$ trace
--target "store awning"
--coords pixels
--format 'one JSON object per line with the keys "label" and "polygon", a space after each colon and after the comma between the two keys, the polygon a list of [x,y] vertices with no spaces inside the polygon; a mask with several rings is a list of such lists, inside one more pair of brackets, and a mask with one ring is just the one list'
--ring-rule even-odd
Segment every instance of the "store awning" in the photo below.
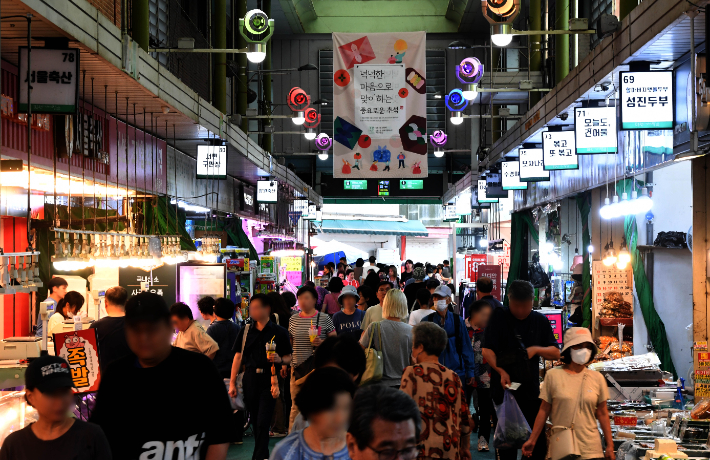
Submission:
{"label": "store awning", "polygon": [[319,231],[323,233],[357,234],[378,235],[391,235],[414,236],[428,236],[428,232],[425,226],[419,221],[396,222],[388,221],[364,220],[323,220],[322,225]]}

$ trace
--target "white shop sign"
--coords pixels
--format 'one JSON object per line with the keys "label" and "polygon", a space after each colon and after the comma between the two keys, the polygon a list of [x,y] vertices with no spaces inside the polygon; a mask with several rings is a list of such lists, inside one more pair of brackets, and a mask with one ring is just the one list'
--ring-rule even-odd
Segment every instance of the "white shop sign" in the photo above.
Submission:
{"label": "white shop sign", "polygon": [[503,190],[526,190],[528,186],[526,182],[521,182],[520,177],[520,165],[519,161],[504,161],[501,166],[502,186]]}
{"label": "white shop sign", "polygon": [[673,71],[643,71],[641,72],[620,72],[620,90],[619,97],[621,105],[621,130],[639,130],[674,129]]}
{"label": "white shop sign", "polygon": [[578,169],[578,159],[576,154],[575,141],[575,131],[549,131],[542,134],[543,140],[543,162],[545,170],[563,170]]}
{"label": "white shop sign", "polygon": [[576,152],[578,155],[587,154],[610,153],[617,153],[616,107],[588,107],[586,108],[575,108],[575,124]]}
{"label": "white shop sign", "polygon": [[550,173],[544,169],[543,157],[543,153],[542,149],[536,148],[519,148],[519,162],[520,182],[528,182],[549,181]]}

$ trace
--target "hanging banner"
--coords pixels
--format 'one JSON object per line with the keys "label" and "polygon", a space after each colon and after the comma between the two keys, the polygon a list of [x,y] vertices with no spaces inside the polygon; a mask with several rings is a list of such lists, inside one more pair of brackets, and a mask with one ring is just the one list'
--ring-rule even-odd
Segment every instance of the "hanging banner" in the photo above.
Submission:
{"label": "hanging banner", "polygon": [[621,130],[630,130],[673,129],[674,121],[673,80],[673,71],[643,71],[639,72],[619,72],[620,86],[619,98],[621,103]]}
{"label": "hanging banner", "polygon": [[575,147],[575,131],[549,131],[543,133],[543,164],[545,170],[563,170],[578,169],[578,160]]}
{"label": "hanging banner", "polygon": [[428,176],[426,125],[426,32],[407,32],[403,33],[375,33],[364,35],[356,33],[333,33],[334,57],[334,81],[333,174],[335,178],[361,179],[370,178],[382,179],[421,178]]}
{"label": "hanging banner", "polygon": [[542,149],[536,148],[519,148],[519,164],[520,182],[528,182],[549,181],[550,177],[550,173],[544,169],[543,156]]}
{"label": "hanging banner", "polygon": [[501,294],[502,270],[502,265],[488,265],[484,264],[478,266],[478,277],[482,277],[484,276],[490,278],[493,284],[493,289],[491,293],[492,296],[502,302]]}
{"label": "hanging banner", "polygon": [[486,264],[487,260],[487,254],[467,254],[465,257],[465,268],[466,278],[471,282],[477,281],[479,272],[479,267]]}
{"label": "hanging banner", "polygon": [[578,154],[617,153],[616,107],[588,107],[586,108],[575,108],[575,130],[576,152]]}
{"label": "hanging banner", "polygon": [[501,166],[502,186],[503,190],[527,190],[528,186],[527,182],[521,182],[520,177],[520,165],[519,161],[504,161]]}
{"label": "hanging banner", "polygon": [[79,394],[94,392],[98,390],[101,374],[99,362],[99,354],[96,335],[96,329],[86,329],[84,330],[53,334],[55,350],[55,355],[64,359],[68,362],[70,372],[74,385],[74,393]]}

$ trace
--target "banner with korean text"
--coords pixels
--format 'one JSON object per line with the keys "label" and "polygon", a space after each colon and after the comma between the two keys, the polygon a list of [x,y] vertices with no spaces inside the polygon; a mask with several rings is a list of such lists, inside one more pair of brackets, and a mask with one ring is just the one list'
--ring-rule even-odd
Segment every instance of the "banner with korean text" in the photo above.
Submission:
{"label": "banner with korean text", "polygon": [[351,179],[374,178],[381,179],[420,178],[427,177],[426,94],[426,32],[407,32],[403,33],[375,33],[366,35],[355,33],[333,33],[334,57],[334,110],[333,145],[334,177]]}
{"label": "banner with korean text", "polygon": [[96,329],[85,329],[83,330],[53,334],[55,350],[55,355],[64,358],[68,363],[72,379],[75,387],[74,392],[79,394],[97,391],[99,386],[101,374],[99,359],[99,353],[96,334]]}

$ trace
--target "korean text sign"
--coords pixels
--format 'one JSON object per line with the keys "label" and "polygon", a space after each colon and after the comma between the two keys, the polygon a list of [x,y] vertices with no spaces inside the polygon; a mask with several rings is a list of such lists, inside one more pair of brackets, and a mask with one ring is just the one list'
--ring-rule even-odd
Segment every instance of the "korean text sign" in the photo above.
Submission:
{"label": "korean text sign", "polygon": [[578,159],[576,154],[575,139],[575,131],[549,131],[543,133],[543,164],[545,170],[559,170],[578,169]]}
{"label": "korean text sign", "polygon": [[487,258],[487,254],[467,254],[465,257],[466,268],[465,266],[466,273],[466,277],[469,281],[473,282],[477,281],[479,274],[479,267],[486,264]]}
{"label": "korean text sign", "polygon": [[586,108],[575,108],[575,128],[576,148],[577,154],[616,153],[617,149],[616,107],[590,107]]}
{"label": "korean text sign", "polygon": [[208,178],[217,179],[226,179],[227,173],[227,146],[216,146],[198,145],[197,150],[197,178],[204,179]]}
{"label": "korean text sign", "polygon": [[258,180],[257,183],[257,194],[256,198],[258,203],[276,203],[278,200],[278,182],[275,180]]}
{"label": "korean text sign", "polygon": [[593,287],[593,311],[598,313],[600,304],[604,301],[604,296],[610,292],[617,292],[621,294],[624,300],[633,305],[633,272],[630,264],[623,270],[618,269],[615,265],[609,266],[605,266],[602,261],[593,261],[592,271]]}
{"label": "korean text sign", "polygon": [[505,161],[501,163],[502,190],[527,190],[527,183],[520,180],[520,165],[519,161]]}
{"label": "korean text sign", "polygon": [[643,71],[641,72],[620,72],[620,92],[619,97],[621,105],[621,130],[673,129],[674,120],[673,77],[673,71]]}
{"label": "korean text sign", "polygon": [[489,265],[478,265],[478,277],[486,277],[490,278],[493,284],[493,289],[491,295],[498,300],[502,300],[502,293],[501,289],[502,277],[502,265]]}
{"label": "korean text sign", "polygon": [[57,49],[33,48],[29,82],[27,80],[27,47],[20,47],[19,66],[19,112],[27,113],[27,96],[28,82],[32,87],[32,113],[70,114],[74,116],[77,105],[79,77],[79,58],[80,54],[78,49]]}
{"label": "korean text sign", "polygon": [[477,197],[479,203],[498,203],[498,198],[491,198],[487,196],[487,181],[484,179],[479,179],[477,182]]}
{"label": "korean text sign", "polygon": [[97,391],[99,386],[101,373],[99,362],[99,354],[96,335],[96,329],[86,329],[84,330],[53,334],[54,338],[55,355],[61,357],[67,361],[69,365],[72,378],[75,388],[74,393],[85,393]]}
{"label": "korean text sign", "polygon": [[523,182],[549,181],[550,177],[550,172],[544,169],[543,157],[543,153],[542,149],[536,148],[519,148],[519,165],[520,181]]}
{"label": "korean text sign", "polygon": [[542,314],[547,317],[553,332],[555,339],[559,345],[563,343],[562,324],[562,311],[544,311],[543,309]]}
{"label": "korean text sign", "polygon": [[373,137],[390,137],[396,133],[404,121],[406,110],[406,100],[399,97],[398,92],[403,83],[405,70],[403,65],[382,64],[378,65],[363,64],[354,66],[355,80],[355,87],[359,92],[359,96],[355,100],[356,125]]}

